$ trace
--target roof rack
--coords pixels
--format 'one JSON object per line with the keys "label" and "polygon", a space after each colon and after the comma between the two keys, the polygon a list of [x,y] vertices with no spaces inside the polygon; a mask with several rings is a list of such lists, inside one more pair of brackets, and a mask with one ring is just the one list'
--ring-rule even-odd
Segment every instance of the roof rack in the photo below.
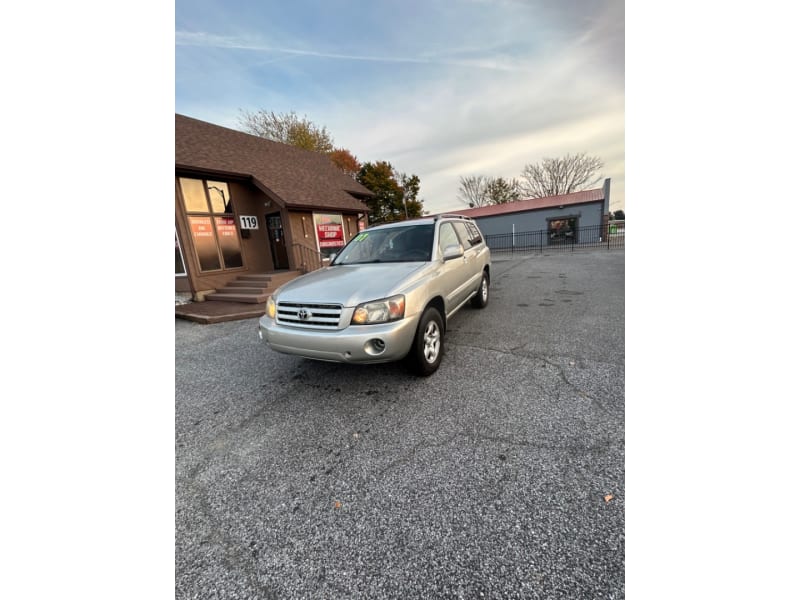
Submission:
{"label": "roof rack", "polygon": [[434,216],[434,221],[438,220],[442,218],[458,218],[464,220],[473,220],[469,217],[464,215],[456,214],[451,214],[445,213],[443,214],[438,214]]}

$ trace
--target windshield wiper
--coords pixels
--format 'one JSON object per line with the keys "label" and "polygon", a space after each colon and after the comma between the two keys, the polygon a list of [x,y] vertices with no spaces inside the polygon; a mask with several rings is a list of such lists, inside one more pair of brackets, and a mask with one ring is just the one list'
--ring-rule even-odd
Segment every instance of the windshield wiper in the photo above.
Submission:
{"label": "windshield wiper", "polygon": [[388,262],[380,259],[370,259],[372,260],[359,261],[344,263],[348,265],[365,264],[371,264],[375,263]]}

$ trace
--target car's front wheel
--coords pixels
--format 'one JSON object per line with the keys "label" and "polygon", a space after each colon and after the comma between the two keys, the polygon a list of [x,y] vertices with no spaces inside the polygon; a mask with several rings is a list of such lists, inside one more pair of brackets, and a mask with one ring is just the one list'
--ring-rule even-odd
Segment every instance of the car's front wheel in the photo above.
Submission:
{"label": "car's front wheel", "polygon": [[444,349],[443,341],[444,335],[443,320],[441,314],[436,308],[431,306],[425,310],[419,322],[415,338],[407,358],[411,369],[419,376],[429,376],[437,370],[441,362]]}

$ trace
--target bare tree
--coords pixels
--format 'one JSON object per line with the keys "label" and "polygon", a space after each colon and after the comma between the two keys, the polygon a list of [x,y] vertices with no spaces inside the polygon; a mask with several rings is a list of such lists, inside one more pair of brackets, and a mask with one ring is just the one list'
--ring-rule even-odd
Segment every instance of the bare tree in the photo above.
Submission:
{"label": "bare tree", "polygon": [[486,190],[487,178],[482,175],[474,175],[466,177],[460,177],[460,188],[458,192],[459,198],[470,207],[479,207],[490,204],[486,194]]}
{"label": "bare tree", "polygon": [[604,165],[600,158],[586,155],[586,152],[574,155],[569,154],[560,158],[547,158],[537,164],[529,164],[525,166],[521,175],[521,191],[525,196],[534,198],[552,196],[588,189],[599,181],[602,176],[598,172]]}
{"label": "bare tree", "polygon": [[325,126],[319,127],[305,117],[300,119],[294,111],[287,113],[276,113],[262,109],[254,113],[242,110],[239,122],[243,131],[275,141],[322,153],[328,154],[334,151],[334,144],[333,139]]}

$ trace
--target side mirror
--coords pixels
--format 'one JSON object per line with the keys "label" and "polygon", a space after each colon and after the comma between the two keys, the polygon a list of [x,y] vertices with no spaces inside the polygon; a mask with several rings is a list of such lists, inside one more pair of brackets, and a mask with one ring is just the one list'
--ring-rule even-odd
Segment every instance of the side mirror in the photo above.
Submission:
{"label": "side mirror", "polygon": [[462,257],[464,253],[463,248],[460,244],[449,245],[445,248],[443,254],[443,260],[446,261],[461,257]]}
{"label": "side mirror", "polygon": [[337,253],[333,253],[328,257],[329,263],[333,263],[333,262],[337,256]]}

